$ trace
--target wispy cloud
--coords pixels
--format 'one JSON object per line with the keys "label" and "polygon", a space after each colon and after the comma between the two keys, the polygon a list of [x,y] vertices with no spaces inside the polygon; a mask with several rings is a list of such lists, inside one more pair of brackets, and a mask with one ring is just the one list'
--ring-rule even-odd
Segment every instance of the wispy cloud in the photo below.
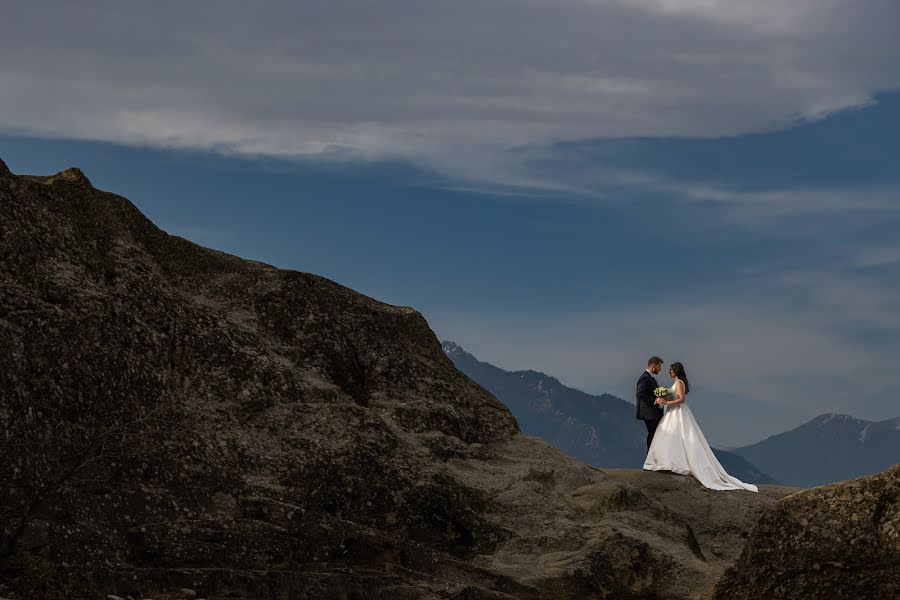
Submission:
{"label": "wispy cloud", "polygon": [[0,52],[17,59],[4,62],[0,79],[0,129],[37,135],[291,157],[405,158],[449,172],[476,173],[480,170],[466,156],[500,155],[510,146],[615,136],[675,135],[712,136],[762,130],[868,103],[877,91],[900,86],[899,52],[893,24],[900,20],[900,8],[891,0],[816,0],[741,2],[734,0],[563,0],[559,1],[465,0],[448,4],[395,0],[374,4],[360,0],[303,3],[159,2],[139,6],[97,1],[74,3],[36,0],[6,7],[0,29]]}

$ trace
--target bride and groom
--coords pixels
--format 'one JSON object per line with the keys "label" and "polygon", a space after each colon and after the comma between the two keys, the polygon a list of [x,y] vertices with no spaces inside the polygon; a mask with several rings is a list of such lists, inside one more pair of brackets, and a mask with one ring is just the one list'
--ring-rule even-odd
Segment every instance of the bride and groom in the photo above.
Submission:
{"label": "bride and groom", "polygon": [[757,486],[742,482],[727,473],[712,451],[685,401],[690,387],[683,365],[678,362],[671,364],[668,372],[674,383],[670,388],[661,388],[654,377],[661,372],[663,361],[654,355],[648,361],[647,368],[641,375],[636,386],[637,419],[643,420],[647,428],[647,439],[648,453],[643,469],[654,471],[665,470],[685,475],[690,474],[706,487],[715,490],[732,490],[741,489],[758,492]]}

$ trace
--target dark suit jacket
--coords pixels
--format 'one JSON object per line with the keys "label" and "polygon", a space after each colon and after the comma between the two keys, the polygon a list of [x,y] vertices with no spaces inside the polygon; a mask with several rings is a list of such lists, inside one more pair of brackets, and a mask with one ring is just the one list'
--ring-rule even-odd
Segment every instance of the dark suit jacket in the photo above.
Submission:
{"label": "dark suit jacket", "polygon": [[663,409],[655,405],[656,398],[653,392],[656,387],[659,387],[654,377],[648,371],[644,371],[637,382],[636,391],[637,419],[648,421],[658,420],[662,418],[663,414]]}

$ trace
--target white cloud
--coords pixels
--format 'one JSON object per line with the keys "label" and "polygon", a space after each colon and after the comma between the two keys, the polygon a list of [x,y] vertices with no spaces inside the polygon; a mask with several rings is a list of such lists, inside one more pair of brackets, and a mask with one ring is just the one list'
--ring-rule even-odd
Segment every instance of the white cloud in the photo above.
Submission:
{"label": "white cloud", "polygon": [[883,184],[818,187],[813,186],[749,189],[700,181],[679,181],[655,174],[636,171],[605,171],[603,175],[604,183],[596,182],[595,190],[605,185],[617,185],[640,191],[661,194],[688,204],[703,203],[724,207],[722,217],[726,222],[746,229],[764,232],[768,236],[784,236],[795,239],[800,234],[795,218],[827,218],[827,228],[834,228],[834,218],[853,213],[856,217],[867,215],[875,221],[886,216],[893,218],[900,216],[900,188],[895,184]]}
{"label": "white cloud", "polygon": [[298,3],[217,1],[133,3],[105,2],[35,2],[6,6],[0,28],[0,53],[10,58],[0,68],[0,130],[39,135],[286,156],[345,156],[412,159],[445,170],[477,171],[461,157],[494,155],[508,146],[611,136],[658,135],[712,136],[767,129],[869,102],[874,92],[900,85],[900,59],[894,29],[900,10],[893,0],[692,1],[654,0],[463,1],[442,3],[395,0],[377,3],[354,0]]}
{"label": "white cloud", "polygon": [[862,269],[900,265],[900,246],[888,244],[885,240],[880,240],[871,245],[863,246],[854,246],[848,249],[848,265],[852,267]]}

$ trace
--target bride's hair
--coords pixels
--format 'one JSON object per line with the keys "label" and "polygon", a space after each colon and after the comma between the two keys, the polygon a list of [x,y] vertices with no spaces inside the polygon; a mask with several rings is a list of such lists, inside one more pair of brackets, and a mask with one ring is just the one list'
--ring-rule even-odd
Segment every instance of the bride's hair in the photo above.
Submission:
{"label": "bride's hair", "polygon": [[679,362],[672,362],[670,367],[678,378],[683,381],[685,388],[685,395],[690,391],[690,385],[688,379],[685,372],[684,366]]}

